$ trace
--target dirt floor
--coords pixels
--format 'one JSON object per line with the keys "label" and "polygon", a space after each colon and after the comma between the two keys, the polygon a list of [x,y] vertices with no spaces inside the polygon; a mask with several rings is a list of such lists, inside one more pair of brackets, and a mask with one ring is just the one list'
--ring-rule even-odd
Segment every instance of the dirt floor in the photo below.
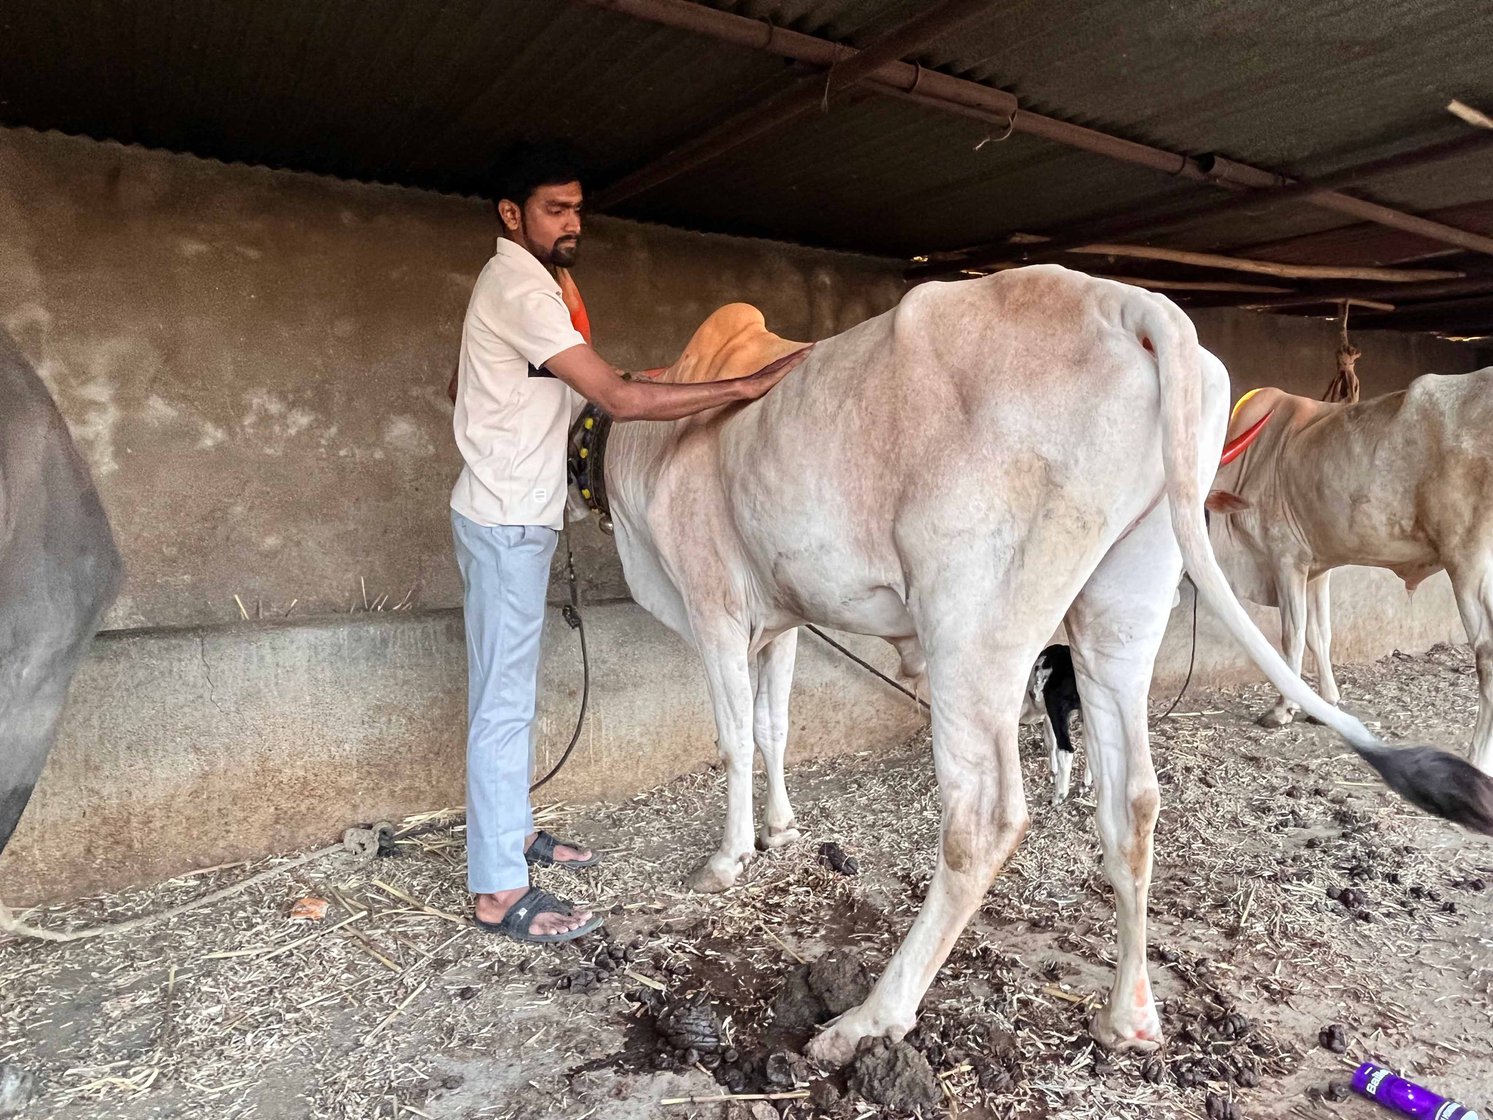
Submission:
{"label": "dirt floor", "polygon": [[[1026,780],[1034,826],[933,985],[909,1047],[884,1048],[827,1077],[797,1056],[816,1023],[858,999],[905,932],[930,875],[939,813],[925,738],[892,755],[861,754],[790,770],[789,787],[805,837],[794,847],[760,857],[729,895],[689,896],[677,884],[717,839],[725,791],[718,771],[689,776],[610,810],[560,814],[556,830],[609,848],[609,862],[575,880],[554,872],[540,880],[609,908],[608,937],[557,950],[520,947],[474,930],[464,919],[462,832],[447,821],[400,842],[397,859],[334,854],[276,874],[242,893],[149,928],[67,945],[0,944],[0,1102],[34,1077],[29,1117],[481,1118],[547,1116],[752,1118],[897,1116],[916,1106],[925,1117],[1348,1118],[1388,1115],[1335,1086],[1370,1055],[1475,1108],[1493,1107],[1493,842],[1465,835],[1392,798],[1327,732],[1306,724],[1265,732],[1250,721],[1270,703],[1262,686],[1191,695],[1152,738],[1163,796],[1150,915],[1152,974],[1170,1040],[1160,1056],[1105,1055],[1090,1044],[1083,1025],[1112,977],[1113,915],[1086,793],[1056,808],[1036,732],[1027,736]],[[1465,745],[1476,711],[1468,650],[1444,647],[1340,673],[1348,706],[1393,740]],[[61,931],[156,911],[283,862],[259,861],[31,914],[31,922]],[[320,922],[288,921],[291,904],[307,894],[330,901]],[[776,1099],[720,1101],[734,1092]]]}

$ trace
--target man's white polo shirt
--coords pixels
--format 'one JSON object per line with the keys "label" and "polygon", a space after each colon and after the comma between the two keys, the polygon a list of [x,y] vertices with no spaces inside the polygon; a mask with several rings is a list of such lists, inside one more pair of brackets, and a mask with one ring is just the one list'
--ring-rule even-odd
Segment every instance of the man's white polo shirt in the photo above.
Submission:
{"label": "man's white polo shirt", "polygon": [[500,237],[495,254],[484,267],[473,290],[464,320],[453,432],[466,465],[453,488],[450,508],[481,525],[537,525],[560,529],[564,525],[567,439],[572,415],[583,399],[542,367],[551,357],[585,341],[572,323],[556,280],[536,257],[512,241]]}

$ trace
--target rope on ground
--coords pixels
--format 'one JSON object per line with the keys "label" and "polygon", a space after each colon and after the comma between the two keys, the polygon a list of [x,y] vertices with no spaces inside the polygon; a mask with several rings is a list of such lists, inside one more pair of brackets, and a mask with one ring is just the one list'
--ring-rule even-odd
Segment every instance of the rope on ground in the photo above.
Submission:
{"label": "rope on ground", "polygon": [[344,843],[340,842],[298,857],[286,863],[265,870],[243,880],[166,910],[116,923],[72,931],[57,932],[33,927],[17,917],[0,901],[0,934],[56,943],[72,942],[135,930],[196,909],[230,896],[269,878],[344,849]]}

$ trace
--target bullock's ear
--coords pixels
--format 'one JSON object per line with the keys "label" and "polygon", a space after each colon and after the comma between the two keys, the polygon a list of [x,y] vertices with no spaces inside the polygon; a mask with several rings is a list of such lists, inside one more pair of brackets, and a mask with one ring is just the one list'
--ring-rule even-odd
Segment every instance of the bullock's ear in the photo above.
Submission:
{"label": "bullock's ear", "polygon": [[1222,490],[1212,490],[1205,502],[1205,509],[1223,514],[1233,514],[1250,508],[1250,503],[1238,495]]}

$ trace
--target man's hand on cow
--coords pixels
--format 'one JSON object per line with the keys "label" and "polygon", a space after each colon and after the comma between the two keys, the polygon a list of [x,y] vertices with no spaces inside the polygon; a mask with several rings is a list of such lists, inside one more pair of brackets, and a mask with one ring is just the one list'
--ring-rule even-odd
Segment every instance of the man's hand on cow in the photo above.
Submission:
{"label": "man's hand on cow", "polygon": [[725,405],[758,399],[772,388],[809,353],[812,347],[807,347],[774,362],[753,374],[735,379],[678,384],[641,381],[627,378],[603,359],[588,345],[580,344],[551,357],[543,364],[556,376],[618,421],[654,420],[662,421],[679,419]]}
{"label": "man's hand on cow", "polygon": [[774,387],[793,369],[803,362],[814,348],[811,344],[773,362],[754,373],[738,380],[744,392],[743,399],[749,401],[759,399]]}

